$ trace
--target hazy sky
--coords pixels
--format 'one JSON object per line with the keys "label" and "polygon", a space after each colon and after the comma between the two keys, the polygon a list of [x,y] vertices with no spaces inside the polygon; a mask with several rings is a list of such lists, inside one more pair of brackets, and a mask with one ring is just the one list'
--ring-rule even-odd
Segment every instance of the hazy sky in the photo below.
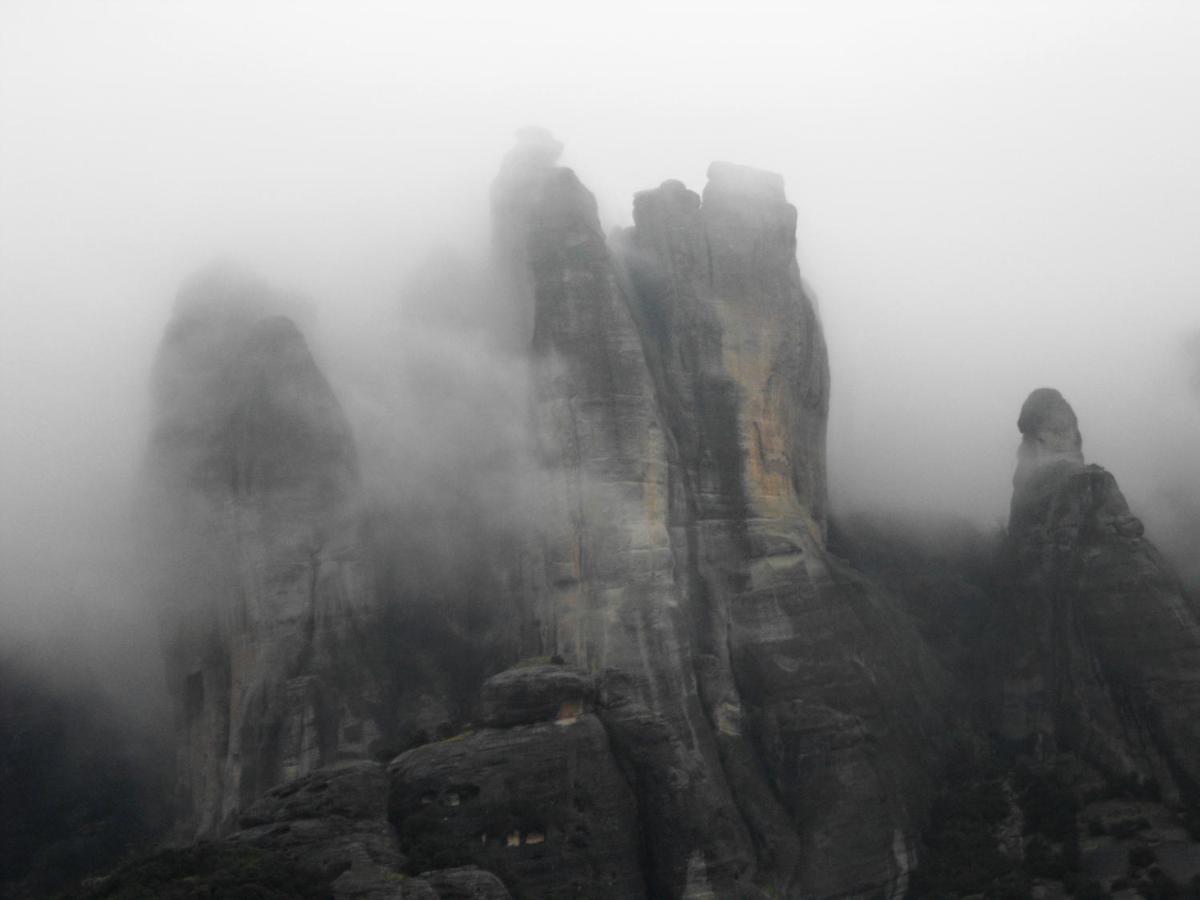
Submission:
{"label": "hazy sky", "polygon": [[122,539],[123,495],[141,460],[146,373],[177,283],[211,256],[234,253],[274,281],[312,297],[326,354],[353,341],[431,247],[447,242],[478,251],[486,235],[487,186],[517,126],[541,123],[567,143],[564,159],[597,194],[605,227],[629,224],[632,193],[675,176],[699,191],[708,161],[726,159],[780,171],[799,213],[799,263],[819,302],[832,355],[831,471],[835,503],[932,506],[991,524],[1006,515],[1019,405],[1032,387],[1057,386],[1080,415],[1086,455],[1114,470],[1136,507],[1151,508],[1168,485],[1200,484],[1200,404],[1187,394],[1183,342],[1200,329],[1200,4],[1185,1],[1087,2],[566,3],[26,2],[0,0],[0,535],[5,604],[31,595],[46,572],[72,571],[72,589],[95,605],[121,601],[76,562],[105,558]]}

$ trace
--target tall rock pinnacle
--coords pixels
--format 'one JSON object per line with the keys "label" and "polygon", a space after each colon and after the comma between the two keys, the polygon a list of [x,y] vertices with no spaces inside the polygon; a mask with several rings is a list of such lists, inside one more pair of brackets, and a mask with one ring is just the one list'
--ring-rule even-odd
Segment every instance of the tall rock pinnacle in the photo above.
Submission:
{"label": "tall rock pinnacle", "polygon": [[353,515],[358,498],[358,464],[348,425],[337,401],[291,320],[272,314],[286,303],[249,274],[220,266],[201,273],[184,287],[161,345],[154,375],[155,424],[150,451],[152,544],[157,573],[154,591],[163,620],[170,688],[177,699],[179,800],[186,829],[205,834],[225,827],[236,808],[275,784],[301,775],[341,754],[362,755],[378,731],[373,703],[381,687],[377,673],[367,671],[355,646],[374,601],[369,572]]}
{"label": "tall rock pinnacle", "polygon": [[1168,796],[1196,799],[1200,792],[1200,610],[1190,601],[1131,511],[1113,476],[1100,466],[1083,464],[1080,433],[1071,407],[1056,390],[1034,390],[1022,408],[1019,425],[1022,435],[1007,542],[1010,577],[1006,602],[998,612],[1002,626],[1000,731],[1009,739],[1030,742],[1044,752],[1071,751],[1106,775],[1154,779]]}
{"label": "tall rock pinnacle", "polygon": [[[684,784],[655,786],[644,813],[653,866],[649,888],[655,896],[746,896],[753,883],[795,897],[878,891],[902,894],[911,862],[927,756],[936,755],[920,734],[938,730],[920,696],[936,696],[938,675],[914,630],[879,591],[825,553],[825,427],[828,408],[828,364],[820,324],[802,287],[795,257],[795,215],[777,175],[726,163],[713,163],[702,199],[675,181],[635,197],[635,226],[606,243],[593,199],[572,171],[554,166],[559,146],[543,133],[523,132],[493,189],[494,233],[514,304],[522,310],[535,370],[535,425],[546,478],[543,538],[534,555],[544,648],[586,669],[617,673],[621,697],[646,711],[624,744],[637,771],[649,722],[658,720]],[[676,823],[701,819],[720,825],[680,835]]]}

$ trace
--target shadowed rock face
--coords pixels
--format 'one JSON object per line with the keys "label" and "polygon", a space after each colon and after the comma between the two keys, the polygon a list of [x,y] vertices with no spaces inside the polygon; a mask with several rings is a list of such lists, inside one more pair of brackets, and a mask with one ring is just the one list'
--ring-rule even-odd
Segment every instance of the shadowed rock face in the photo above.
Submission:
{"label": "shadowed rock face", "polygon": [[1077,470],[1083,466],[1082,439],[1074,411],[1058,391],[1048,388],[1041,388],[1032,392],[1023,405],[1018,420],[1018,428],[1023,436],[1018,451],[1018,463],[1013,480],[1012,516],[1019,521],[1024,516],[1026,504],[1034,504],[1044,488],[1052,487],[1064,473]]}
{"label": "shadowed rock face", "polygon": [[416,869],[475,864],[495,873],[519,896],[554,898],[647,897],[640,863],[636,801],[611,754],[604,728],[594,714],[586,713],[553,721],[519,725],[504,729],[487,729],[409,751],[392,762],[389,812],[399,829],[402,848]]}
{"label": "shadowed rock face", "polygon": [[547,478],[547,525],[535,552],[544,647],[592,670],[616,669],[626,681],[618,709],[641,709],[665,730],[656,742],[653,726],[631,713],[629,747],[668,746],[691,774],[688,797],[660,795],[661,809],[707,810],[706,821],[729,824],[726,834],[697,834],[692,848],[662,833],[670,816],[642,813],[648,844],[668,854],[655,871],[654,893],[679,897],[694,889],[699,871],[716,895],[736,896],[752,881],[792,895],[821,896],[850,892],[903,892],[926,774],[922,757],[934,755],[940,676],[915,631],[882,592],[825,553],[825,436],[829,372],[819,322],[803,290],[795,260],[795,215],[777,175],[714,163],[703,200],[676,181],[636,197],[635,227],[616,237],[612,253],[599,229],[594,201],[571,171],[553,167],[553,154],[512,153],[493,193],[498,241],[524,268],[530,344],[537,364],[535,424]]}
{"label": "shadowed rock face", "polygon": [[542,529],[530,546],[530,592],[536,597],[542,644],[536,652],[555,652],[592,671],[615,669],[627,674],[630,699],[663,723],[671,743],[674,788],[655,820],[664,826],[679,819],[712,822],[699,846],[683,846],[664,835],[654,865],[654,895],[675,896],[691,885],[714,883],[728,888],[750,873],[753,857],[748,836],[736,812],[719,767],[716,748],[697,694],[668,527],[668,457],[664,434],[637,327],[621,293],[592,197],[570,170],[556,168],[536,147],[511,154],[492,192],[498,248],[507,248],[511,290],[528,312],[528,340],[534,367],[533,423],[544,473]]}
{"label": "shadowed rock face", "polygon": [[1112,475],[1097,465],[1084,465],[1074,413],[1058,392],[1042,389],[1033,393],[1021,411],[1022,436],[1007,547],[1011,584],[1000,615],[1004,628],[999,728],[1007,738],[1032,742],[1045,752],[1070,751],[1107,774],[1155,778],[1167,796],[1195,802],[1200,793],[1200,615],[1131,512]]}
{"label": "shadowed rock face", "polygon": [[248,275],[226,268],[213,268],[194,278],[182,291],[161,346],[154,374],[155,423],[148,462],[153,487],[147,499],[152,526],[151,547],[157,573],[152,589],[162,613],[170,687],[178,705],[179,797],[186,830],[203,833],[225,826],[236,807],[280,781],[296,777],[345,753],[361,755],[378,733],[376,704],[383,680],[354,646],[375,601],[353,513],[358,499],[357,459],[347,423],[333,394],[292,321],[272,314],[287,302]]}
{"label": "shadowed rock face", "polygon": [[825,441],[829,380],[824,340],[812,303],[804,293],[795,259],[795,208],[787,203],[779,176],[717,162],[702,198],[673,181],[635,198],[635,227],[622,234],[618,246],[625,293],[636,318],[668,435],[670,492],[669,519],[677,576],[686,595],[695,665],[706,709],[717,735],[724,767],[745,818],[761,847],[765,878],[791,894],[821,896],[844,892],[903,891],[919,816],[926,761],[935,755],[939,718],[933,707],[942,690],[940,674],[911,625],[883,592],[825,553]]}
{"label": "shadowed rock face", "polygon": [[[675,181],[636,197],[634,227],[606,242],[592,197],[571,171],[554,166],[561,146],[532,129],[507,159],[493,190],[496,266],[512,316],[512,342],[525,345],[533,370],[530,424],[540,465],[538,529],[518,555],[523,591],[509,610],[525,655],[558,654],[574,667],[547,666],[510,671],[486,683],[479,712],[487,728],[465,738],[411,750],[392,763],[392,818],[412,859],[408,871],[474,862],[541,896],[591,883],[605,896],[722,897],[904,894],[930,767],[939,750],[941,674],[890,596],[827,553],[824,443],[829,385],[824,337],[795,263],[795,212],[775,174],[715,163],[702,199]],[[414,640],[379,621],[416,623],[373,586],[367,547],[387,548],[360,536],[358,459],[342,411],[276,293],[241,272],[214,268],[184,287],[155,369],[156,419],[150,454],[160,576],[154,585],[168,641],[169,676],[179,712],[179,794],[187,834],[228,830],[236,812],[274,787],[390,741],[415,700],[469,708],[433,686],[456,679],[418,678],[398,660]],[[534,815],[537,839],[503,846],[475,840],[513,812]],[[432,791],[457,811],[431,819],[423,798]],[[476,672],[461,659],[430,661],[442,674]],[[465,803],[462,783],[478,787],[480,803]]]}

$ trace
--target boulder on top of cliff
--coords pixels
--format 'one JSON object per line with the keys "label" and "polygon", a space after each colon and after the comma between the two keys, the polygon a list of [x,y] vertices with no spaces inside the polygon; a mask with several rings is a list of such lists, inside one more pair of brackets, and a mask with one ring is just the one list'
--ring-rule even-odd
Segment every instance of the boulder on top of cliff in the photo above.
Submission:
{"label": "boulder on top of cliff", "polygon": [[555,139],[550,131],[542,127],[530,125],[518,129],[515,134],[517,143],[506,156],[502,166],[506,168],[542,168],[552,166],[557,162],[564,148],[562,142]]}
{"label": "boulder on top of cliff", "polygon": [[780,174],[748,166],[721,161],[715,161],[709,165],[707,172],[706,201],[713,197],[726,194],[760,202],[786,203],[783,178]]}
{"label": "boulder on top of cliff", "polygon": [[377,604],[357,516],[361,496],[357,452],[348,420],[298,327],[281,313],[295,303],[240,268],[215,265],[192,277],[181,290],[153,367],[154,423],[147,463],[146,517],[148,581],[169,648],[167,680],[175,701],[182,829],[210,834],[233,826],[233,812],[275,785],[346,757],[365,757],[388,712],[376,700],[387,677],[375,654],[361,652]]}
{"label": "boulder on top of cliff", "polygon": [[561,665],[539,665],[509,669],[490,678],[484,683],[481,694],[481,712],[483,724],[490,726],[502,727],[539,722],[571,719],[590,711],[595,697],[595,685],[591,676],[582,671]]}
{"label": "boulder on top of cliff", "polygon": [[1014,477],[1014,487],[1019,490],[1026,486],[1037,473],[1050,466],[1062,466],[1066,471],[1083,465],[1082,440],[1074,410],[1057,389],[1039,388],[1032,392],[1022,406],[1018,420],[1018,427],[1022,435],[1022,442],[1018,451],[1018,464]]}
{"label": "boulder on top of cliff", "polygon": [[1022,438],[1006,546],[1010,578],[1003,603],[995,609],[1001,671],[998,725],[1003,736],[1044,748],[1042,752],[1070,751],[1108,776],[1153,779],[1166,797],[1194,802],[1200,797],[1200,724],[1200,609],[1182,592],[1177,578],[1150,541],[1110,472],[1097,465],[1084,465],[1076,414],[1057,391],[1040,388],[1025,402],[1019,421]]}

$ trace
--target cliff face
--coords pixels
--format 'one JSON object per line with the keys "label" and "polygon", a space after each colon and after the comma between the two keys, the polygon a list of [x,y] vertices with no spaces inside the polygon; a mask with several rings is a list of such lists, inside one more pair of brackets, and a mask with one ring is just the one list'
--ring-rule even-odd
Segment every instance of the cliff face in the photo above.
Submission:
{"label": "cliff face", "polygon": [[[531,327],[528,337],[534,365],[533,423],[543,470],[544,526],[532,543],[531,592],[539,598],[536,606],[544,653],[556,653],[592,671],[611,669],[625,673],[624,701],[641,710],[644,725],[659,721],[668,740],[664,760],[676,774],[669,791],[653,793],[651,807],[643,809],[643,825],[654,832],[656,893],[706,890],[712,881],[728,889],[749,872],[752,861],[749,840],[718,768],[715,745],[699,703],[667,523],[668,473],[666,442],[636,325],[618,287],[612,260],[598,221],[594,200],[571,171],[554,167],[543,136],[531,135],[509,158],[493,193],[498,248],[507,248],[511,293]],[[680,821],[706,822],[685,842],[671,836]],[[640,745],[636,740],[628,748],[635,757]]]}
{"label": "cliff face", "polygon": [[357,644],[375,603],[355,515],[358,485],[356,453],[341,408],[291,320],[273,315],[285,301],[244,273],[215,267],[194,278],[182,291],[161,345],[154,375],[155,422],[148,461],[155,593],[162,614],[169,683],[177,708],[179,801],[186,832],[206,833],[224,826],[236,808],[277,783],[303,774],[343,753],[362,754],[377,735],[382,674],[372,670]]}
{"label": "cliff face", "polygon": [[690,847],[652,833],[648,841],[672,854],[659,873],[658,893],[675,896],[701,889],[735,893],[752,881],[790,894],[901,893],[912,857],[928,760],[936,757],[940,674],[914,630],[882,592],[825,553],[824,436],[828,402],[828,366],[819,321],[801,286],[795,259],[795,214],[776,175],[715,163],[702,201],[676,181],[637,196],[634,228],[617,236],[611,251],[599,229],[594,202],[572,172],[557,167],[544,135],[529,135],[511,156],[493,194],[499,246],[508,250],[517,306],[525,304],[536,365],[535,423],[548,480],[538,593],[546,648],[592,670],[619,669],[629,680],[634,700],[664,722],[690,773],[689,796],[703,796],[725,834],[699,833]]}
{"label": "cliff face", "polygon": [[[287,864],[312,857],[335,896],[456,896],[469,888],[491,896],[904,897],[930,803],[956,799],[935,784],[950,730],[973,754],[987,742],[954,717],[990,690],[993,729],[1018,750],[971,782],[988,814],[972,825],[983,852],[980,891],[1034,845],[1006,825],[1015,802],[1037,811],[1046,784],[1077,790],[1095,773],[1156,783],[1169,800],[1195,801],[1200,787],[1200,615],[1179,590],[1107,471],[1084,463],[1076,415],[1056,391],[1036,391],[1026,404],[1004,569],[957,579],[899,567],[902,602],[829,551],[825,467],[830,372],[820,322],[796,268],[795,215],[777,175],[716,162],[702,196],[671,180],[634,198],[634,225],[605,239],[592,197],[573,172],[555,165],[562,147],[542,131],[525,131],[493,187],[495,298],[505,325],[496,343],[530,364],[527,432],[536,457],[513,464],[537,514],[470,516],[487,502],[460,484],[450,528],[432,527],[425,509],[364,508],[356,450],[339,403],[274,291],[232,269],[211,269],[184,287],[158,355],[150,461],[155,583],[176,710],[180,815],[186,835],[226,833],[218,853],[236,862],[248,843]],[[943,828],[924,847],[941,847],[925,886],[955,882],[962,835]],[[1070,805],[1043,836],[1078,849],[1079,827]],[[960,677],[954,693],[923,633]],[[1044,768],[1022,782],[1015,773],[1031,759]],[[544,660],[502,672],[523,656]],[[1065,758],[1075,774],[1050,773]]]}
{"label": "cliff face", "polygon": [[1044,754],[1068,750],[1106,774],[1154,779],[1168,798],[1196,801],[1200,778],[1200,613],[1143,532],[1111,474],[1098,466],[1084,464],[1075,413],[1058,392],[1044,389],[1032,393],[1021,411],[1019,425],[1022,435],[1006,551],[1011,583],[999,612],[1004,629],[999,726],[1006,738],[1032,743]]}

